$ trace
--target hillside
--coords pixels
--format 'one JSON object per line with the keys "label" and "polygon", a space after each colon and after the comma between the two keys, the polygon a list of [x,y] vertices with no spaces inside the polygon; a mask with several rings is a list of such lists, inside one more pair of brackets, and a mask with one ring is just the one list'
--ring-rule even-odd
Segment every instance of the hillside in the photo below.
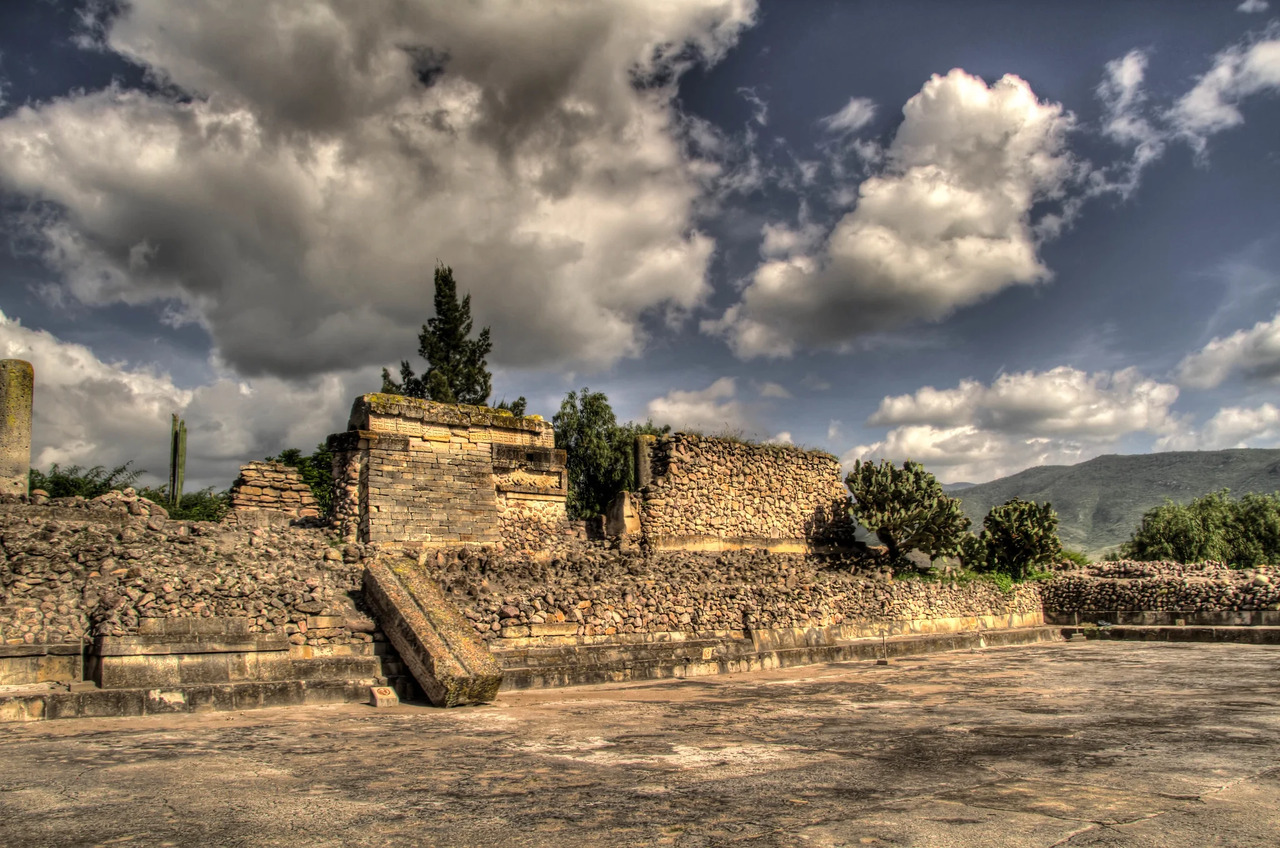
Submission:
{"label": "hillside", "polygon": [[1280,491],[1280,449],[1234,449],[1217,451],[1159,453],[1135,455],[1106,455],[1072,466],[1043,466],[953,492],[977,530],[989,509],[1014,497],[1051,503],[1060,518],[1060,536],[1065,546],[1095,555],[1128,540],[1146,510],[1164,503],[1166,497],[1182,504],[1204,494],[1226,488],[1234,494]]}

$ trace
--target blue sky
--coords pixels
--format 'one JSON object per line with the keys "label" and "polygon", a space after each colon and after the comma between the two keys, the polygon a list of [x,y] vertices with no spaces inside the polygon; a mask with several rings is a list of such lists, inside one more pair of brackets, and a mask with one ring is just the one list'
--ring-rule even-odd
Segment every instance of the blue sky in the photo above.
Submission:
{"label": "blue sky", "polygon": [[451,264],[480,324],[492,326],[495,399],[527,395],[531,410],[550,418],[569,389],[604,390],[621,417],[822,447],[843,458],[919,459],[945,481],[984,481],[1035,465],[1077,462],[1104,453],[1280,445],[1280,412],[1273,397],[1280,366],[1280,14],[1266,2],[887,3],[745,0],[563,2],[85,2],[35,0],[0,5],[0,354],[37,365],[34,461],[110,465],[128,460],[163,477],[169,413],[182,412],[189,426],[189,481],[223,488],[241,463],[342,430],[353,397],[378,388],[380,368],[414,356],[417,329],[429,317],[434,263]]}

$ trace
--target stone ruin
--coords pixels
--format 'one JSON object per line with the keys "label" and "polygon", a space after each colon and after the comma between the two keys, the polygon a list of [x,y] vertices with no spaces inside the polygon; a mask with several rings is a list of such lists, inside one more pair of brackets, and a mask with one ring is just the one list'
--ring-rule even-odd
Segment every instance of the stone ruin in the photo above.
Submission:
{"label": "stone ruin", "polygon": [[239,476],[230,489],[230,509],[235,510],[271,510],[295,518],[319,519],[320,515],[319,505],[309,485],[304,482],[298,469],[279,462],[253,461],[241,467]]}
{"label": "stone ruin", "polygon": [[3,433],[11,493],[0,497],[0,685],[19,689],[0,691],[0,720],[174,712],[289,704],[395,700],[394,693],[447,705],[491,701],[501,689],[710,674],[1063,638],[1044,621],[1075,625],[1090,615],[1125,621],[1125,607],[1146,606],[1143,623],[1280,624],[1280,590],[1268,574],[1141,575],[1077,574],[1003,591],[992,583],[897,580],[884,571],[860,571],[837,460],[826,453],[681,434],[641,439],[636,452],[638,488],[617,497],[595,539],[566,517],[567,469],[548,422],[487,409],[371,393],[355,400],[347,431],[330,437],[335,476],[333,510],[326,525],[295,469],[257,461],[244,467],[233,491],[233,509],[222,523],[171,521],[162,507],[127,491],[96,499],[31,500],[24,491],[29,457],[29,369],[9,367],[3,406],[26,414],[26,434]]}
{"label": "stone ruin", "polygon": [[396,547],[417,549],[465,545],[537,550],[549,547],[571,534],[565,510],[568,485],[564,451],[555,449],[552,425],[535,416],[517,417],[505,411],[483,407],[440,403],[386,394],[368,394],[355,400],[346,432],[329,436],[328,446],[334,455],[334,522],[345,539]]}

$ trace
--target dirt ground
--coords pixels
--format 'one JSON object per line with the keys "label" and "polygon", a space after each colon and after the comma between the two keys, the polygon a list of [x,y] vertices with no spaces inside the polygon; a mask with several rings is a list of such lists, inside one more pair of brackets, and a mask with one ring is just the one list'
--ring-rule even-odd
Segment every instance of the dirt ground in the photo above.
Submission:
{"label": "dirt ground", "polygon": [[1268,846],[1280,845],[1280,648],[1236,645],[1088,642],[933,655],[880,665],[864,662],[682,681],[507,693],[495,705],[447,710],[410,705],[387,709],[354,706],[0,725],[0,844],[18,846],[121,845],[762,846]]}

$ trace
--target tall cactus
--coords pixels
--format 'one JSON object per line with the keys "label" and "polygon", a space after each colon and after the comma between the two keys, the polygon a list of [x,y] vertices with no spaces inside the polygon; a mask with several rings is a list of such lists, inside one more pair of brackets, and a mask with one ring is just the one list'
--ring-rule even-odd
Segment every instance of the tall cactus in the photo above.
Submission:
{"label": "tall cactus", "polygon": [[186,445],[186,437],[187,433],[185,423],[175,412],[172,416],[170,455],[169,493],[171,506],[176,507],[180,506],[185,473]]}
{"label": "tall cactus", "polygon": [[1023,580],[1032,570],[1049,565],[1061,552],[1061,545],[1057,535],[1058,517],[1048,502],[1040,503],[1014,498],[1001,505],[993,507],[985,518],[981,537],[990,570],[1006,574],[1016,580]]}
{"label": "tall cactus", "polygon": [[970,522],[960,509],[958,501],[945,495],[936,478],[917,463],[906,461],[900,469],[886,459],[880,465],[856,460],[853,471],[845,479],[853,498],[851,513],[856,521],[872,533],[887,547],[890,558],[896,560],[912,549],[920,550],[932,558],[955,554]]}

